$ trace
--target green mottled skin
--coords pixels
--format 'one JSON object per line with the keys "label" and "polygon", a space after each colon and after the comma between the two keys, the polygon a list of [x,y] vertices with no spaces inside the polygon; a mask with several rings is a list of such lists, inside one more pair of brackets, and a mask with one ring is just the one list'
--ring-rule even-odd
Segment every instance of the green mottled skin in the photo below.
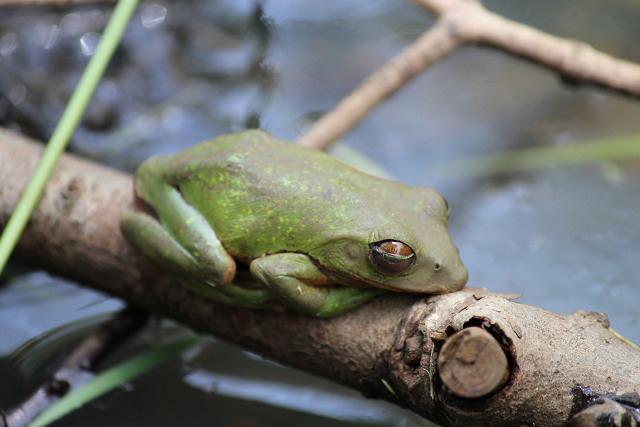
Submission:
{"label": "green mottled skin", "polygon": [[[145,185],[138,184],[138,192],[153,205],[155,197],[148,182],[164,182],[179,190],[185,201],[199,212],[210,225],[226,252],[245,265],[268,254],[286,253],[304,254],[325,277],[317,283],[338,282],[349,287],[373,287],[408,292],[442,293],[460,289],[466,281],[467,273],[446,230],[448,210],[445,200],[433,190],[425,187],[412,187],[364,174],[324,153],[276,139],[261,131],[247,131],[220,137],[193,147],[175,155],[150,159],[138,170],[138,180],[145,179]],[[416,254],[415,264],[405,273],[395,276],[387,276],[376,271],[369,263],[369,244],[385,240],[399,240],[409,245]]]}

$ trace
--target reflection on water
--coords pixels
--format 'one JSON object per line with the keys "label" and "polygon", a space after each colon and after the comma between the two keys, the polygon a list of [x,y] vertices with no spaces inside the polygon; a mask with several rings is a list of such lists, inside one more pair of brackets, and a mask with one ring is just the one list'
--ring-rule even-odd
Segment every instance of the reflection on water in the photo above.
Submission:
{"label": "reflection on water", "polygon": [[323,391],[311,387],[287,385],[280,381],[266,381],[252,378],[246,379],[228,375],[199,370],[191,373],[185,377],[185,381],[191,386],[220,395],[248,401],[253,401],[288,409],[333,418],[338,420],[364,423],[390,425],[399,421],[394,417],[389,417],[387,404],[379,402],[362,400],[359,395],[351,396]]}

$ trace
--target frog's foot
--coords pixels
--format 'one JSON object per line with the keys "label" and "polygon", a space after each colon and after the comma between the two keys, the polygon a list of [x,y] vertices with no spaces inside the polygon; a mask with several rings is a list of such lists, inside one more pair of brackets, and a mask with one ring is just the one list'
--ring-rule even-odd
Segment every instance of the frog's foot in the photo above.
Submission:
{"label": "frog's foot", "polygon": [[280,253],[256,259],[250,264],[250,270],[253,276],[265,285],[280,302],[298,312],[315,317],[331,317],[339,315],[358,307],[386,291],[379,289],[342,287],[344,286],[328,286],[330,281],[315,265],[306,255],[293,253]]}
{"label": "frog's foot", "polygon": [[194,292],[214,301],[227,305],[252,309],[269,309],[274,307],[275,298],[267,289],[248,289],[233,283],[221,288],[205,287],[201,284],[183,280],[182,282],[186,287]]}
{"label": "frog's foot", "polygon": [[121,218],[121,229],[126,238],[158,265],[174,274],[177,278],[186,278],[199,283],[204,287],[215,287],[227,285],[233,278],[235,274],[235,262],[216,239],[213,244],[208,244],[207,240],[215,239],[215,234],[212,229],[208,239],[196,239],[196,243],[191,244],[189,248],[185,248],[179,241],[170,234],[166,230],[154,217],[142,212],[128,212]]}

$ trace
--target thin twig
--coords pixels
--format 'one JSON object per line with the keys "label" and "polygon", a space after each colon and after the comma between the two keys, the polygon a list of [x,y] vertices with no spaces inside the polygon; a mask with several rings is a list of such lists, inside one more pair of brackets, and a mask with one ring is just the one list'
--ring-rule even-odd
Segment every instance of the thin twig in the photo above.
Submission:
{"label": "thin twig", "polygon": [[448,27],[454,30],[456,37],[464,39],[467,44],[482,44],[496,48],[533,62],[558,72],[564,80],[576,84],[587,84],[599,86],[634,97],[640,97],[640,65],[632,62],[616,58],[598,51],[585,43],[553,36],[533,28],[507,19],[485,9],[480,2],[473,0],[414,0],[420,5],[440,15],[440,19],[449,23]]}
{"label": "thin twig", "polygon": [[321,149],[349,131],[375,107],[407,83],[419,73],[457,49],[470,44],[490,46],[528,60],[558,72],[564,80],[573,84],[590,84],[635,97],[640,97],[640,65],[604,54],[584,43],[553,36],[519,23],[514,22],[486,10],[477,0],[413,0],[419,5],[439,16],[437,23],[411,45],[369,77],[331,111],[315,123],[297,142],[303,145]]}
{"label": "thin twig", "polygon": [[412,44],[370,76],[355,90],[341,101],[335,108],[320,119],[297,142],[302,145],[320,149],[349,131],[354,125],[365,117],[370,111],[430,65],[438,61],[457,49],[460,45],[460,40],[450,36],[451,33],[445,22],[438,22]]}

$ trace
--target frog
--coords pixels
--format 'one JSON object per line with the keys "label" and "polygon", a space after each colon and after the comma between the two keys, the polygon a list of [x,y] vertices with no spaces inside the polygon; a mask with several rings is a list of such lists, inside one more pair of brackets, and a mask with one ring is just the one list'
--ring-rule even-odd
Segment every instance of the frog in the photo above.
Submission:
{"label": "frog", "polygon": [[438,294],[456,291],[466,286],[468,273],[447,231],[449,207],[445,199],[432,188],[421,186],[413,187],[364,173],[324,152],[276,138],[261,130],[253,129],[219,136],[175,154],[152,157],[138,167],[135,177],[135,194],[143,207],[127,211],[121,217],[121,228],[125,237],[147,257],[166,270],[188,289],[206,298],[228,305],[256,309],[265,309],[280,306],[305,315],[323,318],[338,316],[352,310],[389,291],[424,294]]}

